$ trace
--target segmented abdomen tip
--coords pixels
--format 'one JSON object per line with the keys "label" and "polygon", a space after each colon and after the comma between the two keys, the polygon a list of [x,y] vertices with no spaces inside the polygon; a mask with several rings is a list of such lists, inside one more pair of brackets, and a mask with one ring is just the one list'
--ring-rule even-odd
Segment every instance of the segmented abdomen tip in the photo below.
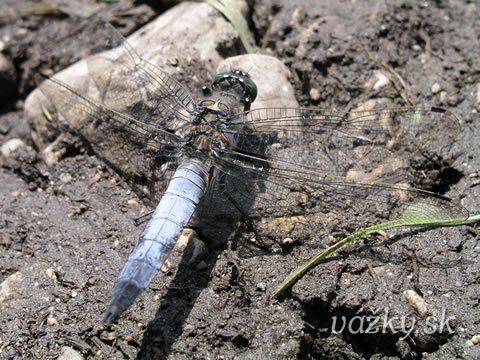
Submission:
{"label": "segmented abdomen tip", "polygon": [[102,321],[105,325],[110,325],[118,320],[118,319],[123,311],[116,305],[115,304],[111,304],[107,310]]}

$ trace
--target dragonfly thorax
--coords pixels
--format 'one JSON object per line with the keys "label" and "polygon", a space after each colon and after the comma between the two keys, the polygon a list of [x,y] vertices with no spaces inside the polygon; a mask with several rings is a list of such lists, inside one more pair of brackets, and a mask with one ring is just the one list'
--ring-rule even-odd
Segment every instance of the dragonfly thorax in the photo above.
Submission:
{"label": "dragonfly thorax", "polygon": [[210,113],[203,117],[202,117],[199,124],[191,124],[182,128],[182,129],[176,133],[181,136],[185,140],[185,145],[183,148],[184,155],[188,157],[197,157],[214,153],[220,148],[225,148],[229,147],[228,142],[225,136],[217,127],[217,121],[220,121],[214,113]]}

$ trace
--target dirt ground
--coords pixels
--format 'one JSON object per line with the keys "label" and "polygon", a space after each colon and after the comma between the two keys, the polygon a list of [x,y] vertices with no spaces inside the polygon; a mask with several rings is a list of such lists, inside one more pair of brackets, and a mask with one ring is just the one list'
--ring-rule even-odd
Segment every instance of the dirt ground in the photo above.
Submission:
{"label": "dirt ground", "polygon": [[[174,251],[168,266],[114,327],[103,327],[100,322],[119,272],[143,229],[132,221],[148,209],[117,174],[75,142],[69,143],[61,160],[49,167],[43,160],[22,112],[25,98],[35,88],[34,73],[48,64],[54,72],[78,60],[74,41],[71,52],[53,60],[45,50],[56,38],[67,35],[74,19],[84,19],[101,8],[125,36],[174,4],[153,7],[133,1],[105,2],[82,1],[61,8],[8,0],[5,14],[0,16],[0,145],[16,139],[17,149],[0,155],[0,359],[280,359],[480,359],[480,303],[479,232],[474,226],[414,232],[386,238],[372,237],[347,246],[302,279],[289,294],[277,300],[269,299],[274,289],[290,271],[319,250],[366,225],[364,219],[337,215],[300,241],[266,252],[247,243],[252,231],[244,222],[222,242],[202,238],[208,249],[199,260],[189,262],[195,247],[191,241],[184,251]],[[350,109],[371,98],[386,96],[401,105],[422,103],[446,107],[460,116],[462,130],[441,168],[428,161],[413,163],[411,171],[419,176],[421,185],[459,200],[475,215],[480,207],[480,127],[477,114],[480,109],[480,9],[477,1],[340,1],[273,1],[250,2],[248,18],[259,52],[277,56],[290,70],[298,101],[302,106]],[[370,83],[379,74],[390,79],[389,86],[377,88]],[[188,84],[196,93],[206,79],[201,74]],[[376,332],[359,331],[361,322],[374,323]],[[287,236],[301,238],[302,233],[293,231]],[[201,72],[193,64],[188,73]],[[347,326],[340,332],[342,318]]]}

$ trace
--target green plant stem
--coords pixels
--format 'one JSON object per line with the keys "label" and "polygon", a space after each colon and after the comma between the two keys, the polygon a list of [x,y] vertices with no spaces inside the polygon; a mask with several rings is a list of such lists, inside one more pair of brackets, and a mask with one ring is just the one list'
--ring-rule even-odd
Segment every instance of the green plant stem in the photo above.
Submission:
{"label": "green plant stem", "polygon": [[407,219],[403,218],[372,226],[361,230],[345,238],[309,259],[289,274],[276,289],[272,296],[273,299],[292,286],[306,273],[319,264],[321,260],[322,260],[343,246],[353,241],[369,234],[381,231],[400,227],[413,226],[431,226],[432,228],[441,227],[448,227],[473,224],[480,222],[480,215],[468,217],[467,219],[451,219],[443,220],[427,219]]}

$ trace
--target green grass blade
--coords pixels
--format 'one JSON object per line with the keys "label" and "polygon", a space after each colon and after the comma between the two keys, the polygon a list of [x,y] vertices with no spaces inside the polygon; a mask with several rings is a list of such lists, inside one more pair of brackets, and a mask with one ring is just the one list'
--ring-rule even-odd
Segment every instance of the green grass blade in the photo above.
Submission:
{"label": "green grass blade", "polygon": [[234,0],[206,0],[210,5],[216,9],[231,22],[231,23],[238,32],[242,43],[247,53],[255,53],[254,46],[254,40],[248,28],[247,22],[243,15],[239,6],[239,2]]}
{"label": "green grass blade", "polygon": [[276,289],[273,294],[272,298],[276,297],[292,286],[305,274],[316,266],[325,258],[343,246],[351,242],[369,234],[395,228],[409,226],[411,227],[416,226],[447,227],[473,224],[480,222],[480,215],[473,216],[466,218],[451,218],[445,210],[440,207],[424,202],[417,202],[407,208],[400,219],[372,226],[361,230],[345,238],[309,259],[296,269],[289,274]]}

